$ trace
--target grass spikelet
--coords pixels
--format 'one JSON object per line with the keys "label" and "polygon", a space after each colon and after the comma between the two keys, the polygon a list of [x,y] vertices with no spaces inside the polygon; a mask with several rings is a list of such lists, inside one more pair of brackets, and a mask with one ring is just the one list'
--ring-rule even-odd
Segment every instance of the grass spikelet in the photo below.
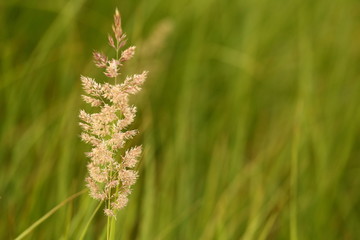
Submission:
{"label": "grass spikelet", "polygon": [[[89,77],[81,76],[83,89],[86,94],[82,96],[84,101],[94,107],[97,111],[93,113],[88,113],[83,110],[80,111],[80,125],[84,131],[81,135],[81,139],[92,146],[91,151],[85,154],[90,160],[87,166],[88,170],[88,176],[86,177],[87,187],[89,188],[91,197],[100,201],[105,201],[106,205],[104,211],[105,215],[109,217],[115,217],[117,211],[125,207],[128,202],[128,197],[131,192],[131,187],[135,184],[138,174],[134,169],[141,155],[142,150],[142,146],[136,146],[127,150],[123,149],[126,142],[134,137],[139,132],[136,130],[127,130],[128,126],[134,121],[136,114],[136,108],[129,103],[129,96],[139,92],[147,76],[147,71],[131,76],[126,77],[123,81],[119,81],[120,71],[124,64],[134,56],[135,52],[135,47],[131,45],[128,49],[121,50],[126,43],[126,36],[123,32],[121,25],[120,12],[116,9],[114,16],[114,23],[112,27],[114,36],[108,35],[109,45],[115,50],[115,57],[108,57],[104,53],[95,51],[93,53],[94,62],[97,67],[104,69],[104,75],[110,80],[102,84]],[[117,157],[120,151],[125,153],[122,157]]]}

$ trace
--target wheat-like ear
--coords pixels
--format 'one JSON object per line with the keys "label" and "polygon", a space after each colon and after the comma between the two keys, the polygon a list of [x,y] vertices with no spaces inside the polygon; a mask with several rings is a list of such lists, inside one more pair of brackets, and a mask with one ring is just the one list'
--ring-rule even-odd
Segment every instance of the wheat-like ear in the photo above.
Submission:
{"label": "wheat-like ear", "polygon": [[[128,200],[128,196],[131,192],[131,187],[136,181],[138,174],[134,169],[142,152],[142,147],[138,146],[128,149],[123,149],[126,141],[131,139],[137,134],[137,130],[128,130],[129,125],[133,122],[136,114],[136,108],[129,105],[129,95],[135,94],[140,91],[148,73],[147,71],[127,77],[122,81],[118,81],[121,69],[126,61],[130,60],[135,55],[135,47],[133,46],[121,51],[126,43],[126,35],[122,32],[120,13],[116,8],[114,17],[113,32],[113,36],[108,35],[108,40],[109,44],[115,51],[114,57],[110,58],[101,52],[93,51],[94,64],[98,67],[104,69],[104,75],[111,80],[101,84],[88,77],[81,76],[82,85],[86,95],[83,95],[83,100],[98,110],[93,113],[88,113],[83,110],[80,111],[80,125],[83,130],[81,135],[81,139],[92,146],[91,151],[85,154],[89,158],[88,169],[88,175],[86,179],[87,185],[90,191],[90,196],[97,200],[107,202],[104,211],[107,216],[114,217],[117,211],[127,205]],[[116,158],[117,154],[120,150],[124,153],[122,157]]]}

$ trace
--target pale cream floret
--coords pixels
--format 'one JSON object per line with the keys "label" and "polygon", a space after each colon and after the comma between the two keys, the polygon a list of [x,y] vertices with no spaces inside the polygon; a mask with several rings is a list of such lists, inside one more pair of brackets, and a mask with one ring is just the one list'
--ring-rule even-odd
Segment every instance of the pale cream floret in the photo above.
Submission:
{"label": "pale cream floret", "polygon": [[[100,68],[105,68],[105,76],[113,79],[108,82],[101,84],[97,82],[92,78],[81,76],[82,85],[84,90],[87,95],[82,95],[84,101],[97,109],[97,112],[88,113],[81,109],[79,116],[81,120],[80,125],[83,131],[80,138],[85,142],[92,145],[92,149],[86,154],[89,159],[88,168],[89,176],[86,178],[87,186],[90,190],[90,196],[95,199],[108,202],[104,211],[107,216],[116,217],[116,211],[126,206],[128,201],[128,196],[131,192],[131,188],[135,183],[139,173],[133,169],[136,165],[142,153],[142,147],[138,146],[125,150],[123,156],[117,155],[118,151],[124,148],[125,143],[136,135],[138,131],[134,129],[130,130],[127,129],[134,120],[136,115],[136,107],[129,105],[129,96],[138,93],[147,76],[147,70],[140,74],[136,74],[125,78],[122,83],[117,84],[118,79],[123,63],[131,59],[135,53],[135,47],[131,46],[122,52],[120,58],[108,60],[107,56],[99,52],[93,52],[94,61],[96,66]],[[118,57],[120,48],[124,46],[126,42],[126,35],[122,33],[120,14],[116,9],[113,28],[114,34],[114,38],[109,35],[108,39],[109,43],[115,50]]]}

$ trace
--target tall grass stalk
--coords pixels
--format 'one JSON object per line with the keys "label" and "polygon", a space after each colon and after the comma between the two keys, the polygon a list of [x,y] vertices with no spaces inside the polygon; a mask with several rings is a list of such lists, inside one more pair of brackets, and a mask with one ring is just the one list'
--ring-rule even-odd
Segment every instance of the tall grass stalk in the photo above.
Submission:
{"label": "tall grass stalk", "polygon": [[55,213],[62,207],[76,198],[87,192],[87,190],[85,189],[81,191],[72,195],[57,205],[48,212],[43,216],[26,229],[17,237],[16,236],[15,240],[20,240],[27,236],[29,234],[38,226],[46,220]]}
{"label": "tall grass stalk", "polygon": [[88,220],[79,238],[80,240],[84,239],[84,238],[89,227],[91,222],[100,208],[103,203],[103,201],[100,201],[98,205]]}
{"label": "tall grass stalk", "polygon": [[129,96],[138,93],[147,76],[147,70],[139,75],[128,76],[124,78],[122,82],[118,84],[118,77],[125,63],[132,58],[135,52],[135,47],[133,46],[121,51],[121,56],[119,56],[119,50],[123,48],[127,42],[126,35],[122,30],[120,12],[116,9],[114,16],[114,23],[112,27],[113,32],[113,36],[108,35],[108,43],[115,51],[115,58],[108,57],[104,53],[95,51],[93,54],[95,66],[105,69],[104,75],[114,81],[114,83],[100,83],[89,77],[81,77],[83,88],[87,95],[83,95],[83,100],[97,110],[99,111],[95,113],[88,113],[83,110],[80,111],[80,125],[83,130],[81,135],[81,139],[92,146],[91,151],[86,154],[90,161],[87,167],[89,174],[86,180],[92,198],[105,202],[105,207],[104,212],[107,217],[106,236],[107,240],[111,239],[112,227],[112,218],[116,218],[117,211],[125,207],[128,201],[128,196],[131,192],[131,188],[135,183],[138,176],[138,172],[133,170],[142,152],[142,146],[137,146],[129,149],[125,149],[125,143],[134,137],[138,132],[137,130],[129,130],[130,124],[134,121],[136,114],[136,107],[129,104]]}

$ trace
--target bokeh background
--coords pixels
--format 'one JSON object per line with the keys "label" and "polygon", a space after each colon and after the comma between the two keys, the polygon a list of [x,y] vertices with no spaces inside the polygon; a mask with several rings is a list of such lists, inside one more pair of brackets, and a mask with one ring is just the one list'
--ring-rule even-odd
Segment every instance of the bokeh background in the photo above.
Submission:
{"label": "bokeh background", "polygon": [[[133,126],[142,132],[132,143],[144,145],[144,154],[139,167],[140,176],[128,205],[118,216],[116,223],[116,239],[245,239],[350,239],[360,239],[360,35],[360,2],[356,0],[223,0],[129,1],[59,0],[0,0],[0,239],[12,239],[64,199],[85,188],[86,164],[84,153],[90,148],[79,140],[78,111],[85,106],[81,99],[80,74],[104,80],[100,70],[93,66],[90,53],[95,49],[111,54],[111,50],[107,45],[107,34],[111,31],[112,17],[116,6],[121,11],[124,32],[128,35],[129,44],[138,46],[136,57],[125,67],[123,75],[149,70],[150,74],[143,92],[131,101],[138,106],[139,114]],[[85,194],[62,208],[28,235],[26,239],[77,239],[98,203]],[[104,239],[106,218],[100,210],[90,225],[85,239]]]}

